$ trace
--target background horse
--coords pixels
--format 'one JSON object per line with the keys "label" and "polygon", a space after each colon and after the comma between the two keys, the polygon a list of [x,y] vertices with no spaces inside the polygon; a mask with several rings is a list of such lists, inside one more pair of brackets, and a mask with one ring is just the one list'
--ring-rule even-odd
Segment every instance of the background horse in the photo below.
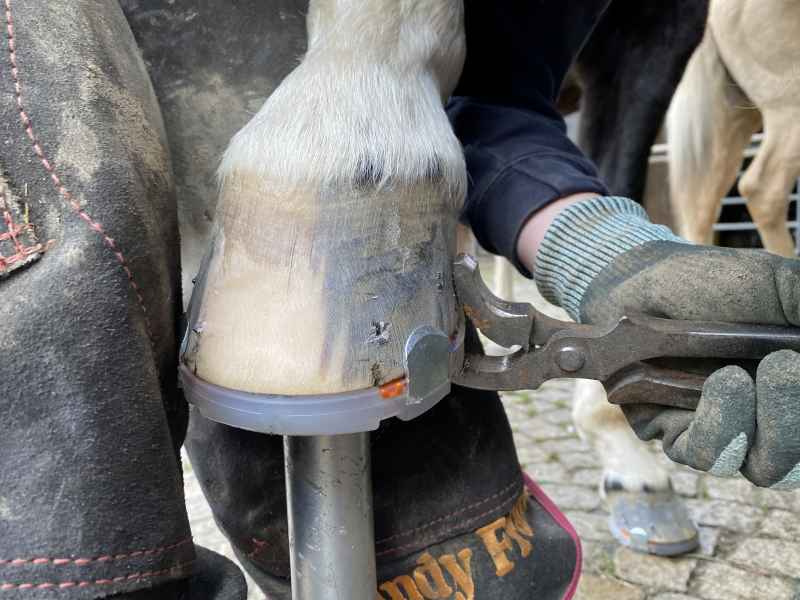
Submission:
{"label": "background horse", "polygon": [[800,127],[796,116],[800,100],[800,78],[797,66],[800,59],[800,40],[795,27],[800,20],[800,5],[789,0],[762,2],[755,0],[712,0],[706,34],[697,52],[692,58],[673,100],[668,117],[668,134],[671,200],[681,235],[697,243],[711,243],[713,226],[718,217],[721,200],[734,184],[741,167],[743,151],[754,133],[763,128],[763,140],[754,159],[741,177],[738,186],[766,250],[788,257],[795,255],[794,243],[787,229],[788,196],[800,173]]}

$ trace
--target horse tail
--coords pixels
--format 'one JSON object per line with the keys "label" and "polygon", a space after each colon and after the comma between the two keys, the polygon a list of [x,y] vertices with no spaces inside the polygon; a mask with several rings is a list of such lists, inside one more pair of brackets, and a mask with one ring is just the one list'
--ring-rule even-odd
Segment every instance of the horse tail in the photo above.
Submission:
{"label": "horse tail", "polygon": [[[713,141],[716,108],[725,96],[727,86],[731,81],[711,30],[707,28],[703,39],[689,62],[673,97],[666,119],[669,163],[669,179],[673,208],[677,208],[676,203],[677,197],[688,192],[701,190],[708,166],[708,158]],[[679,224],[683,229],[682,215],[677,215]]]}

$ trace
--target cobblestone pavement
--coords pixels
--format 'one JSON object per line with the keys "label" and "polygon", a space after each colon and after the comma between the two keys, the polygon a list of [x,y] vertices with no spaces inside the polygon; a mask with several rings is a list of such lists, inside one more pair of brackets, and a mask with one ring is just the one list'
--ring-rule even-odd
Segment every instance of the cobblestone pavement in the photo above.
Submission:
{"label": "cobblestone pavement", "polygon": [[[672,471],[673,484],[701,529],[701,550],[679,559],[659,558],[633,553],[616,544],[607,528],[607,513],[597,493],[601,470],[596,457],[577,436],[571,422],[571,404],[572,384],[567,381],[551,381],[537,391],[505,394],[504,401],[514,432],[520,462],[565,512],[581,535],[584,552],[584,572],[578,595],[578,600],[800,600],[800,493],[783,493],[755,488],[743,479],[718,479],[672,464],[654,445],[651,449]],[[189,465],[185,468],[187,500],[195,540],[200,544],[231,556],[226,542],[215,526],[191,469]],[[542,302],[529,282],[515,279],[515,299]],[[489,261],[482,259],[481,264],[488,282],[491,271]],[[262,598],[251,583],[250,599]]]}

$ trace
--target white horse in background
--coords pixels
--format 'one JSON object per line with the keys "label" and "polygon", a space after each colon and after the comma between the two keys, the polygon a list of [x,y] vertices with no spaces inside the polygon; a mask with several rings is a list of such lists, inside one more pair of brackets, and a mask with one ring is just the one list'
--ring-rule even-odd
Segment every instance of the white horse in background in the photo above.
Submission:
{"label": "white horse in background", "polygon": [[788,196],[800,173],[800,38],[796,29],[800,21],[800,4],[792,0],[712,0],[706,34],[701,45],[691,60],[675,95],[667,118],[671,200],[681,236],[698,243],[711,243],[713,226],[718,217],[721,200],[733,185],[741,167],[743,153],[753,134],[763,127],[763,140],[754,159],[742,176],[738,186],[766,250],[788,257],[795,256],[795,246],[787,227]]}

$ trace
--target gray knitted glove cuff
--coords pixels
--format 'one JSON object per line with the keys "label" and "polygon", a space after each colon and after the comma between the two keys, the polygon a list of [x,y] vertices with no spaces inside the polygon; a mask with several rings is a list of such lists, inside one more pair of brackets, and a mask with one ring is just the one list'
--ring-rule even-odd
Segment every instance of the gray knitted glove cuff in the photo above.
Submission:
{"label": "gray knitted glove cuff", "polygon": [[581,303],[593,280],[621,254],[649,242],[660,241],[689,242],[673,234],[668,227],[651,223],[643,209],[633,201],[622,197],[598,197],[568,207],[559,214],[547,230],[537,256],[534,273],[535,281],[540,292],[547,300],[565,309],[573,319],[579,320]]}

